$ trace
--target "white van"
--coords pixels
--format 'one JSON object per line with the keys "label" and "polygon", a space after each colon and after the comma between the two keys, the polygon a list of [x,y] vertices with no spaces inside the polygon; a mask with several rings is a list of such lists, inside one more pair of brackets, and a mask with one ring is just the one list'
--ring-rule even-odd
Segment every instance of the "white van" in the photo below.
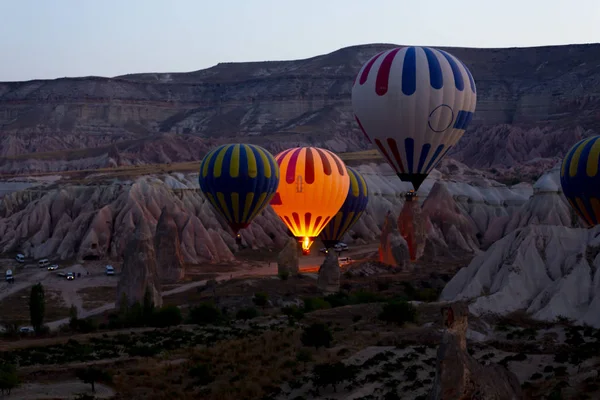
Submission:
{"label": "white van", "polygon": [[340,266],[347,265],[353,262],[354,260],[350,257],[338,257],[338,262]]}
{"label": "white van", "polygon": [[111,265],[106,265],[105,267],[105,271],[106,275],[113,275],[115,274],[114,267]]}
{"label": "white van", "polygon": [[47,267],[49,264],[49,260],[47,259],[42,259],[38,261],[38,264],[40,268],[43,267]]}
{"label": "white van", "polygon": [[19,253],[19,254],[16,255],[15,260],[20,263],[24,263],[25,261],[25,257],[24,255]]}
{"label": "white van", "polygon": [[14,280],[14,278],[12,270],[11,271],[10,269],[5,272],[5,280],[8,282],[13,282]]}

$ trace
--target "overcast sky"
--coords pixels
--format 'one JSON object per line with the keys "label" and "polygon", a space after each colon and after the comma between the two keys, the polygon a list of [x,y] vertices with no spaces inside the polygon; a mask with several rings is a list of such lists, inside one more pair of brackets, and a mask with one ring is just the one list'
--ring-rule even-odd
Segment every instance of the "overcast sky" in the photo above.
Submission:
{"label": "overcast sky", "polygon": [[7,81],[92,75],[111,76],[139,72],[184,72],[207,68],[220,62],[299,59],[326,53],[351,45],[371,43],[387,43],[440,46],[488,47],[515,47],[600,42],[600,0],[592,0],[251,0],[0,0],[0,81]]}

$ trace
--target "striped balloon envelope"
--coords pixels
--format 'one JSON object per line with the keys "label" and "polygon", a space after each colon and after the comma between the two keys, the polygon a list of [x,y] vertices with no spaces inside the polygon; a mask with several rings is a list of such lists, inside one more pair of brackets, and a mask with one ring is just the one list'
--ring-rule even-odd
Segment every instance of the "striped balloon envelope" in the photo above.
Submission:
{"label": "striped balloon envelope", "polygon": [[339,157],[328,150],[314,147],[299,147],[286,150],[275,156],[281,172],[281,177],[277,191],[270,204],[274,210],[295,237],[302,241],[303,249],[306,255],[315,238],[342,206],[346,198],[350,184],[350,179],[345,165]]}
{"label": "striped balloon envelope", "polygon": [[364,64],[356,77],[352,90],[352,104],[356,121],[363,133],[393,168],[401,180],[411,182],[416,191],[429,173],[462,136],[470,123],[476,107],[476,88],[474,79],[467,67],[457,58],[445,51],[426,47],[404,47],[387,50],[374,56]]}
{"label": "striped balloon envelope", "polygon": [[600,136],[595,136],[580,141],[573,146],[567,153],[564,158],[561,167],[561,186],[564,194],[571,206],[582,219],[591,227],[596,226],[600,221],[600,177],[599,173],[600,153]]}
{"label": "striped balloon envelope", "polygon": [[200,174],[199,178],[200,188],[216,211],[225,218],[236,235],[238,231],[247,227],[252,221],[269,203],[276,192],[279,182],[279,167],[273,156],[266,150],[259,146],[247,144],[225,144],[217,147],[209,152],[203,159],[200,166]]}
{"label": "striped balloon envelope", "polygon": [[368,203],[368,188],[366,182],[361,174],[353,168],[347,166],[348,174],[350,178],[350,184],[347,196],[342,206],[335,216],[328,223],[322,231],[319,236],[326,248],[330,248],[337,244],[353,225],[359,220],[366,208]]}

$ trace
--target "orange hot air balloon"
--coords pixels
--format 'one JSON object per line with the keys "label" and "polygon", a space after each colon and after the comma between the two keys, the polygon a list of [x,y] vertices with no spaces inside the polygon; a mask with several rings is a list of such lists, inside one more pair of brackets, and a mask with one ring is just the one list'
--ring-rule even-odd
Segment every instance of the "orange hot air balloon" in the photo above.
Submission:
{"label": "orange hot air balloon", "polygon": [[293,235],[302,242],[303,254],[307,255],[314,240],[331,219],[339,210],[344,203],[349,189],[350,179],[345,164],[338,156],[327,150],[314,147],[299,147],[286,150],[276,155],[275,158],[280,168],[280,180],[277,192],[270,203],[273,209],[291,231]]}

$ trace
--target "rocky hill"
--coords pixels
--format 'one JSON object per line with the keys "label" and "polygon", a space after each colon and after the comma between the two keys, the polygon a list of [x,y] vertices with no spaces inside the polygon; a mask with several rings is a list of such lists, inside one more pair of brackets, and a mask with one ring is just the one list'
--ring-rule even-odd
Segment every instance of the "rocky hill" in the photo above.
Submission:
{"label": "rocky hill", "polygon": [[[0,83],[0,173],[6,173],[92,168],[141,163],[163,163],[198,160],[210,146],[223,141],[244,141],[262,144],[274,152],[299,144],[314,144],[342,152],[370,148],[355,125],[350,104],[350,90],[355,74],[370,56],[395,45],[389,44],[373,44],[345,48],[307,60],[220,64],[208,69],[187,73],[132,74],[114,78],[92,77]],[[533,170],[532,176],[551,165],[579,138],[594,133],[600,119],[600,44],[529,48],[489,49],[447,48],[466,63],[477,80],[478,104],[473,124],[450,156],[473,168],[490,168],[513,177]]]}

